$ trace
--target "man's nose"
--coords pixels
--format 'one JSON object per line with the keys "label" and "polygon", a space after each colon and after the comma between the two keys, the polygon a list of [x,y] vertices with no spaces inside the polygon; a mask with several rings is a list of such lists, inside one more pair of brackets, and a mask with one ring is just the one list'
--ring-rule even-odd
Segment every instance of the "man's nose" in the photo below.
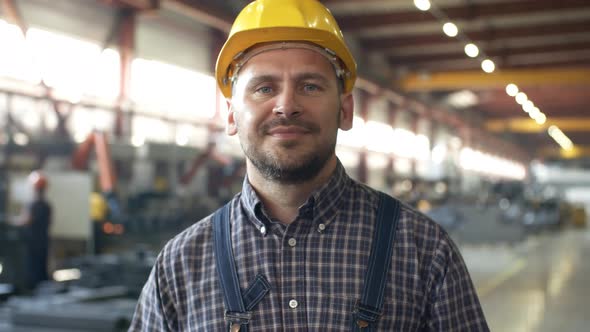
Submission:
{"label": "man's nose", "polygon": [[289,118],[297,117],[302,114],[303,107],[299,104],[296,92],[291,88],[286,88],[282,90],[277,99],[277,103],[273,109],[273,113],[278,116],[283,116]]}

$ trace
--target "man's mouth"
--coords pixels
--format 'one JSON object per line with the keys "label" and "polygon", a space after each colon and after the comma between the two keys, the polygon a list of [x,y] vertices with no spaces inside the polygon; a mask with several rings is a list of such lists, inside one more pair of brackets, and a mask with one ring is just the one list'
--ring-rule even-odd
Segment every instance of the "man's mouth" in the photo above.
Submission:
{"label": "man's mouth", "polygon": [[299,138],[312,132],[305,128],[298,126],[276,126],[271,129],[266,133],[270,136],[280,139],[292,139]]}

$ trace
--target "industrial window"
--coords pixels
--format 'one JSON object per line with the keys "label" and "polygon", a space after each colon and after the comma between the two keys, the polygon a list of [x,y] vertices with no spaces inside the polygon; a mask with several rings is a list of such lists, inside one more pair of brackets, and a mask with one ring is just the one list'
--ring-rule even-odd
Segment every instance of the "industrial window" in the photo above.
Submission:
{"label": "industrial window", "polygon": [[459,164],[463,169],[472,171],[478,173],[486,174],[501,177],[523,180],[526,176],[526,171],[523,165],[512,161],[466,147],[461,150]]}
{"label": "industrial window", "polygon": [[216,115],[216,82],[212,76],[162,62],[138,58],[133,61],[131,71],[131,99],[143,110],[150,113],[164,114],[168,118],[194,122],[198,120],[211,119]]}
{"label": "industrial window", "polygon": [[55,96],[74,102],[78,102],[85,96],[97,97],[103,99],[112,100],[119,95],[119,56],[116,51],[109,49],[104,50],[97,44],[70,37],[65,35],[35,28],[29,28],[26,33],[26,38],[18,27],[0,20],[0,40],[4,46],[0,56],[0,77],[8,78],[35,84],[42,82],[52,88]]}

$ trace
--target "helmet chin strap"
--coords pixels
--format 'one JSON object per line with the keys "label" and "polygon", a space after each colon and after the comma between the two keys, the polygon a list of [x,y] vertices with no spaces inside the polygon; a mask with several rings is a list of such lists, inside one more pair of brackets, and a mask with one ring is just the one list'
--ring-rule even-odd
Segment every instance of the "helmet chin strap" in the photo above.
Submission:
{"label": "helmet chin strap", "polygon": [[283,42],[279,42],[267,43],[255,46],[247,50],[236,55],[231,65],[228,70],[231,84],[233,85],[237,79],[238,74],[240,70],[249,60],[255,56],[265,52],[275,50],[298,49],[305,49],[313,51],[323,56],[331,63],[334,68],[336,75],[339,79],[344,79],[350,75],[350,72],[344,69],[339,59],[332,50],[318,46],[312,43],[292,41],[287,41]]}

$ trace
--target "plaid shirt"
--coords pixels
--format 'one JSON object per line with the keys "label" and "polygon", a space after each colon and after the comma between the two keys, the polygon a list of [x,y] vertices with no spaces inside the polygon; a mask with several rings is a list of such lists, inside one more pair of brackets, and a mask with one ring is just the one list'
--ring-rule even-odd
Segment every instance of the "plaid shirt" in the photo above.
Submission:
{"label": "plaid shirt", "polygon": [[[253,310],[250,331],[350,331],[353,307],[361,296],[377,212],[378,192],[351,179],[340,163],[329,182],[315,192],[299,210],[298,218],[288,226],[266,217],[263,205],[246,178],[242,192],[231,201],[232,242],[241,289],[246,289],[258,274],[263,274],[271,284],[271,290]],[[382,314],[378,322],[377,331],[489,331],[472,282],[458,250],[444,230],[428,218],[406,206],[402,205]],[[213,252],[212,219],[210,215],[189,228],[170,241],[161,252],[140,297],[130,331],[225,331],[224,305]]]}

